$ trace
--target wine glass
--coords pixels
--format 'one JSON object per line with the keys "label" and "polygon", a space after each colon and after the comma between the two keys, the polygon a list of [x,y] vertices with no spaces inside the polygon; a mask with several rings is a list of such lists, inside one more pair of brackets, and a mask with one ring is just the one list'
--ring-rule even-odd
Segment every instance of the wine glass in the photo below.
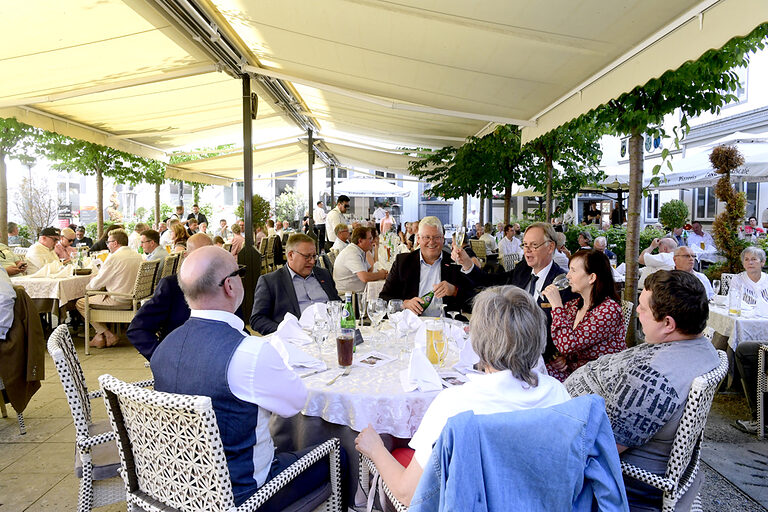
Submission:
{"label": "wine glass", "polygon": [[552,283],[557,289],[561,291],[569,287],[570,285],[569,281],[566,274],[560,274],[555,277]]}
{"label": "wine glass", "polygon": [[317,312],[314,316],[314,323],[311,334],[312,339],[316,346],[318,354],[318,358],[322,360],[322,347],[328,328],[328,323],[327,316]]}
{"label": "wine glass", "polygon": [[462,247],[465,239],[466,233],[466,227],[464,226],[460,226],[456,231],[455,235],[456,241],[458,247]]}
{"label": "wine glass", "polygon": [[398,316],[395,316],[395,313],[403,312],[403,301],[399,299],[392,299],[388,301],[387,310],[387,314],[390,321],[394,326],[394,336],[397,338],[399,335],[399,325]]}
{"label": "wine glass", "polygon": [[366,315],[368,302],[366,294],[364,290],[363,292],[357,294],[358,300],[358,308],[359,314],[360,326],[362,329],[365,315]]}
{"label": "wine glass", "polygon": [[715,295],[719,295],[721,290],[721,281],[718,279],[716,279],[712,281],[712,285],[713,289]]}
{"label": "wine glass", "polygon": [[368,313],[374,332],[373,338],[374,348],[378,348],[378,343],[381,339],[378,330],[379,326],[387,311],[387,302],[382,299],[375,299],[368,304]]}

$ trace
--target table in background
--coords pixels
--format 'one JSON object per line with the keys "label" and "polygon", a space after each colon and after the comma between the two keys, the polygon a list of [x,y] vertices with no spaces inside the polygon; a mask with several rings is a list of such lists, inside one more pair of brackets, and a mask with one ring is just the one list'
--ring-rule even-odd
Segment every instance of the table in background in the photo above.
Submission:
{"label": "table in background", "polygon": [[85,296],[86,287],[90,280],[93,274],[77,276],[63,278],[32,278],[25,276],[15,276],[11,278],[12,283],[23,287],[27,293],[32,299],[39,300],[48,299],[53,301],[60,320],[61,322],[62,314],[61,308],[68,303],[68,302]]}
{"label": "table in background", "polygon": [[746,316],[732,316],[728,314],[728,309],[722,306],[718,306],[710,304],[709,317],[706,325],[715,331],[729,338],[728,344],[734,351],[741,341],[751,341],[768,340],[768,318],[764,317]]}

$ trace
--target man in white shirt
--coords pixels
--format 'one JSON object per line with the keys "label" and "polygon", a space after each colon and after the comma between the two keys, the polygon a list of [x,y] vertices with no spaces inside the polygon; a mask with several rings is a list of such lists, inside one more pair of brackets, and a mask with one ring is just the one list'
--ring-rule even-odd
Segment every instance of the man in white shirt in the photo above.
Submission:
{"label": "man in white shirt", "polygon": [[228,228],[226,219],[220,219],[220,227],[214,232],[215,236],[219,236],[225,241],[232,237],[232,233]]}
{"label": "man in white shirt", "polygon": [[386,279],[387,271],[383,269],[377,272],[371,272],[371,267],[365,255],[373,249],[373,238],[372,227],[361,227],[354,230],[351,242],[338,256],[334,264],[333,277],[340,295],[349,292],[361,293],[368,282]]}
{"label": "man in white shirt", "polygon": [[[647,277],[651,274],[659,270],[673,270],[675,267],[674,256],[674,252],[677,247],[676,242],[670,238],[665,238],[659,239],[657,238],[652,241],[650,246],[641,252],[638,259],[639,263],[645,265],[642,271],[637,285],[642,288]],[[658,255],[650,254],[658,247]]]}
{"label": "man in white shirt", "polygon": [[323,201],[318,201],[315,208],[313,212],[313,221],[318,240],[322,246],[326,240],[326,219],[327,215],[324,206]]}
{"label": "man in white shirt", "polygon": [[515,230],[511,224],[507,224],[503,229],[503,236],[498,245],[500,255],[513,254],[517,254],[522,255],[521,241],[515,236]]}
{"label": "man in white shirt", "polygon": [[345,195],[340,195],[338,198],[336,207],[329,212],[326,218],[326,231],[329,241],[334,242],[336,241],[335,229],[336,225],[347,222],[345,214],[347,213],[351,199]]}
{"label": "man in white shirt", "polygon": [[674,259],[675,269],[691,273],[697,277],[704,287],[708,300],[712,299],[714,292],[713,288],[708,278],[704,274],[694,270],[694,266],[696,259],[694,252],[691,248],[684,246],[677,248],[674,253]]}
{"label": "man in white shirt", "polygon": [[55,253],[54,248],[60,237],[61,233],[59,229],[54,227],[46,227],[41,231],[37,242],[30,247],[25,256],[27,264],[27,275],[33,274],[46,265],[52,262],[58,262],[59,259]]}
{"label": "man in white shirt", "polygon": [[688,246],[696,249],[700,251],[704,250],[707,248],[716,247],[712,236],[708,232],[703,231],[701,223],[697,221],[692,223],[693,232],[688,235]]}
{"label": "man in white shirt", "polygon": [[350,232],[350,228],[346,224],[342,223],[336,226],[334,230],[335,231],[336,239],[331,248],[331,250],[335,250],[340,252],[346,248],[349,244]]}
{"label": "man in white shirt", "polygon": [[[131,294],[142,262],[142,257],[136,252],[127,247],[128,241],[128,234],[120,228],[109,232],[107,243],[110,253],[100,270],[91,280],[87,286],[88,290],[105,290],[109,293]],[[90,343],[90,347],[101,348],[117,345],[119,338],[104,325],[97,322],[90,322],[96,332]],[[107,295],[95,295],[89,298],[90,307],[97,306],[102,309],[109,309],[110,306],[123,307],[131,302],[128,300]],[[77,310],[85,317],[85,298],[77,299],[76,306]]]}
{"label": "man in white shirt", "polygon": [[480,226],[480,230],[478,233],[478,240],[485,242],[486,250],[489,254],[495,252],[498,248],[496,241],[493,235],[486,231],[486,228],[491,228],[490,224],[484,227]]}
{"label": "man in white shirt", "polygon": [[140,222],[135,225],[134,231],[129,235],[128,242],[128,247],[136,251],[140,248],[141,233],[149,229],[148,225]]}

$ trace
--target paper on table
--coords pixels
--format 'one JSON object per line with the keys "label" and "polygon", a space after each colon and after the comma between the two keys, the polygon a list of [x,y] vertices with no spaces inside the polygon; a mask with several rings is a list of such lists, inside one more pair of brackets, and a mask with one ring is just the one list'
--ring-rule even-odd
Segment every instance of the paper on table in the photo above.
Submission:
{"label": "paper on table", "polygon": [[442,382],[438,374],[427,358],[424,351],[414,350],[411,355],[408,368],[400,372],[400,379],[404,392],[410,392],[415,390],[424,391],[437,391],[442,389]]}
{"label": "paper on table", "polygon": [[279,324],[275,334],[279,336],[282,340],[291,342],[300,345],[305,345],[311,343],[311,338],[301,327],[297,318],[291,313],[286,313],[283,321]]}
{"label": "paper on table", "polygon": [[276,333],[268,338],[268,341],[279,354],[288,367],[292,369],[297,368],[306,368],[310,369],[323,370],[327,368],[326,364],[322,361],[314,357],[310,356],[292,343],[286,342]]}
{"label": "paper on table", "polygon": [[322,315],[328,323],[329,319],[327,311],[327,305],[324,303],[315,303],[306,308],[302,313],[299,322],[300,327],[307,329],[312,329],[315,324],[315,318],[316,314]]}

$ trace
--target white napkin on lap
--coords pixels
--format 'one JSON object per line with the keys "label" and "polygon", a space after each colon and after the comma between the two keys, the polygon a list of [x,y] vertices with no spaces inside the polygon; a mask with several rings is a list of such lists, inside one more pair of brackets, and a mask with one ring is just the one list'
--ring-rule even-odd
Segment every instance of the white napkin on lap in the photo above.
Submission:
{"label": "white napkin on lap", "polygon": [[400,372],[400,378],[402,387],[405,392],[410,392],[416,390],[424,392],[431,391],[438,391],[442,389],[442,382],[437,372],[427,358],[423,350],[414,349],[411,356],[408,368]]}
{"label": "white napkin on lap", "polygon": [[298,345],[305,345],[311,343],[311,338],[302,328],[299,323],[299,320],[291,313],[286,313],[283,321],[279,324],[275,334],[284,341],[294,343]]}
{"label": "white napkin on lap", "polygon": [[329,319],[327,309],[327,305],[324,303],[315,303],[306,308],[301,315],[299,322],[300,327],[308,329],[312,329],[315,324],[315,317],[317,313],[323,316],[328,323]]}
{"label": "white napkin on lap", "polygon": [[325,370],[327,367],[324,362],[307,354],[292,343],[283,341],[277,333],[268,338],[268,341],[279,354],[288,367],[292,369],[297,368],[304,368],[320,370]]}

